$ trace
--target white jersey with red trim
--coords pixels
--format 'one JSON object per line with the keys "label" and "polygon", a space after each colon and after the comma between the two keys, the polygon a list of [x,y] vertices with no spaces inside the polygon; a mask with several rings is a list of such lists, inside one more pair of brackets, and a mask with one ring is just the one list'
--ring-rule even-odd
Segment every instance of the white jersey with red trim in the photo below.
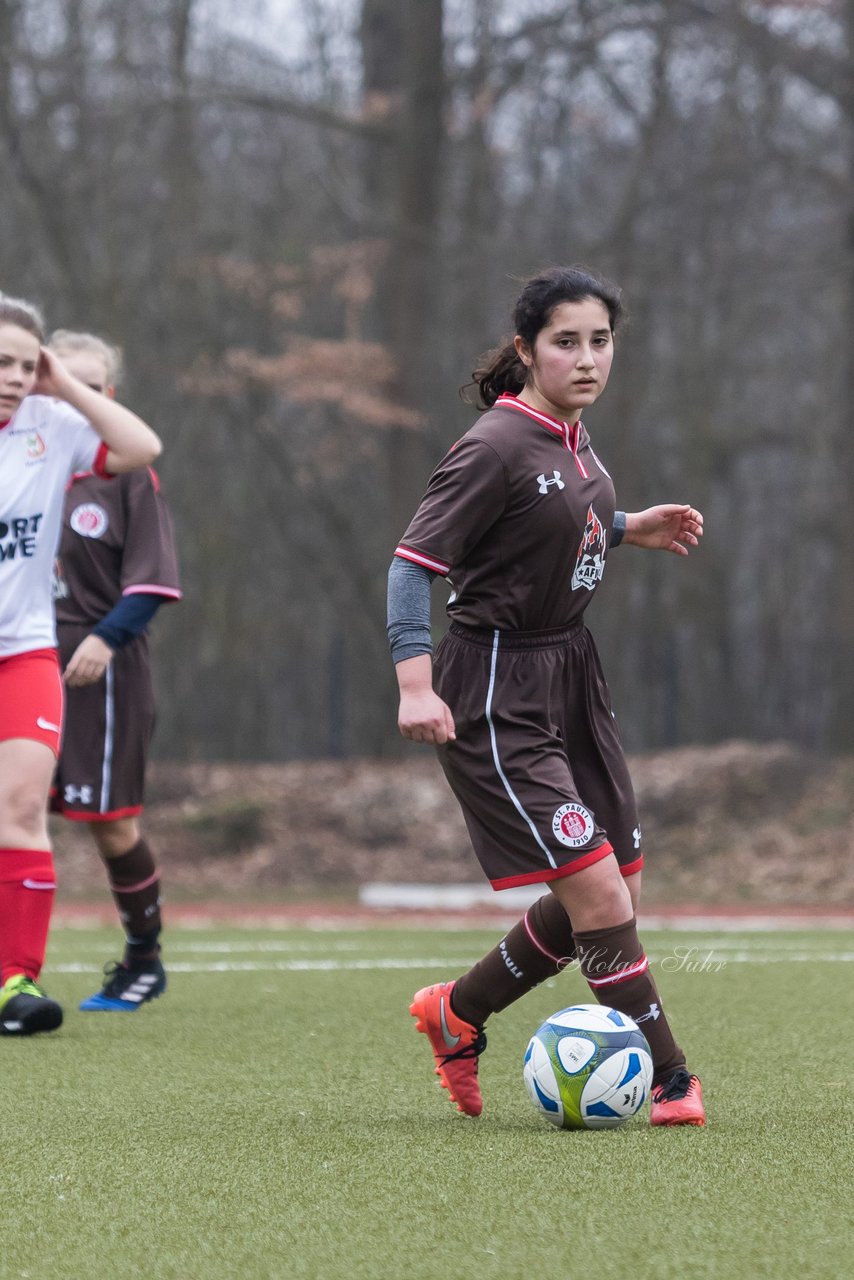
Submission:
{"label": "white jersey with red trim", "polygon": [[0,657],[55,646],[56,638],[51,588],[52,570],[61,529],[65,488],[73,473],[98,468],[107,449],[87,419],[66,402],[43,396],[30,396],[23,401],[15,415],[0,429]]}

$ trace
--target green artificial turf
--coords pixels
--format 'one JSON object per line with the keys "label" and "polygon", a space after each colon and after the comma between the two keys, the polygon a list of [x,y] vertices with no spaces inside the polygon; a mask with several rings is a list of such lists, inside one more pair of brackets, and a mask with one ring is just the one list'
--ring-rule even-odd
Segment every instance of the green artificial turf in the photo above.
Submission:
{"label": "green artificial turf", "polygon": [[645,1113],[615,1131],[573,1133],[553,1130],[532,1108],[522,1085],[521,1061],[527,1039],[543,1018],[563,1005],[592,999],[576,972],[543,986],[491,1022],[481,1073],[486,1109],[478,1121],[459,1116],[431,1073],[427,1044],[405,1012],[413,990],[431,979],[452,977],[498,939],[496,932],[173,930],[168,937],[169,993],[135,1014],[79,1013],[75,1004],[98,986],[98,968],[115,947],[115,933],[61,929],[53,935],[44,984],[66,1006],[66,1024],[54,1035],[0,1041],[3,1079],[1,1280],[285,1280],[291,1278],[390,1280],[590,1278],[594,1280],[833,1278],[849,1275],[854,1244],[854,1106],[852,1102],[854,937],[849,934],[644,935],[658,985],[690,1064],[702,1075],[710,1118],[707,1129],[650,1130]]}

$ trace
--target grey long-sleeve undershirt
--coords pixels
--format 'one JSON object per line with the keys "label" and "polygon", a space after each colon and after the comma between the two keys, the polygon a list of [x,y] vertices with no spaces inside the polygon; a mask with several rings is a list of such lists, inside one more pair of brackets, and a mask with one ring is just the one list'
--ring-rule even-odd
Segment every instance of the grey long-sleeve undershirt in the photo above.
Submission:
{"label": "grey long-sleeve undershirt", "polygon": [[431,654],[433,649],[431,627],[431,583],[437,575],[424,567],[396,555],[392,561],[388,576],[388,632],[390,649],[394,663],[423,654]]}
{"label": "grey long-sleeve undershirt", "polygon": [[[431,654],[433,649],[431,626],[431,584],[437,574],[414,562],[395,555],[392,561],[388,576],[388,622],[387,627],[392,658],[395,663],[423,654]],[[617,510],[614,517],[610,548],[618,546],[624,535],[626,524],[626,513]]]}

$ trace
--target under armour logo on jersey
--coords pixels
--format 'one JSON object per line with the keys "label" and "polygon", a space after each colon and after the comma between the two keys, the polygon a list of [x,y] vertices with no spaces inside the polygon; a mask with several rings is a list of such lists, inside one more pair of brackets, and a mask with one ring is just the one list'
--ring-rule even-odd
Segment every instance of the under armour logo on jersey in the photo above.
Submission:
{"label": "under armour logo on jersey", "polygon": [[652,1003],[647,1012],[639,1016],[636,1016],[634,1020],[637,1024],[650,1020],[656,1020],[661,1016],[661,1012],[658,1003]]}
{"label": "under armour logo on jersey", "polygon": [[76,801],[85,804],[89,804],[93,802],[94,796],[94,788],[87,784],[78,787],[72,784],[67,784],[64,789],[63,794],[65,802],[70,804]]}
{"label": "under armour logo on jersey", "polygon": [[537,478],[540,494],[547,494],[550,486],[554,485],[559,490],[564,490],[565,484],[561,478],[561,473],[555,469],[551,478],[547,479],[544,473],[539,475]]}
{"label": "under armour logo on jersey", "polygon": [[635,850],[641,848],[642,833],[640,825],[639,825],[632,831],[632,836]]}

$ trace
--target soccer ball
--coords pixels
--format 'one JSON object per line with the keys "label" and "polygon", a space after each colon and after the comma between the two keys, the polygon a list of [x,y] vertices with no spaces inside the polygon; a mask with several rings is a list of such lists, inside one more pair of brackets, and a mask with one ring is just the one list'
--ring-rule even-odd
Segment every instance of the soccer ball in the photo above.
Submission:
{"label": "soccer ball", "polygon": [[653,1070],[651,1053],[646,1038],[632,1019],[616,1010],[597,1004],[581,1004],[562,1009],[546,1020],[532,1037],[525,1052],[523,1074],[528,1093],[536,1109],[557,1127],[572,1129],[600,1129],[617,1127],[639,1111],[649,1093]]}

